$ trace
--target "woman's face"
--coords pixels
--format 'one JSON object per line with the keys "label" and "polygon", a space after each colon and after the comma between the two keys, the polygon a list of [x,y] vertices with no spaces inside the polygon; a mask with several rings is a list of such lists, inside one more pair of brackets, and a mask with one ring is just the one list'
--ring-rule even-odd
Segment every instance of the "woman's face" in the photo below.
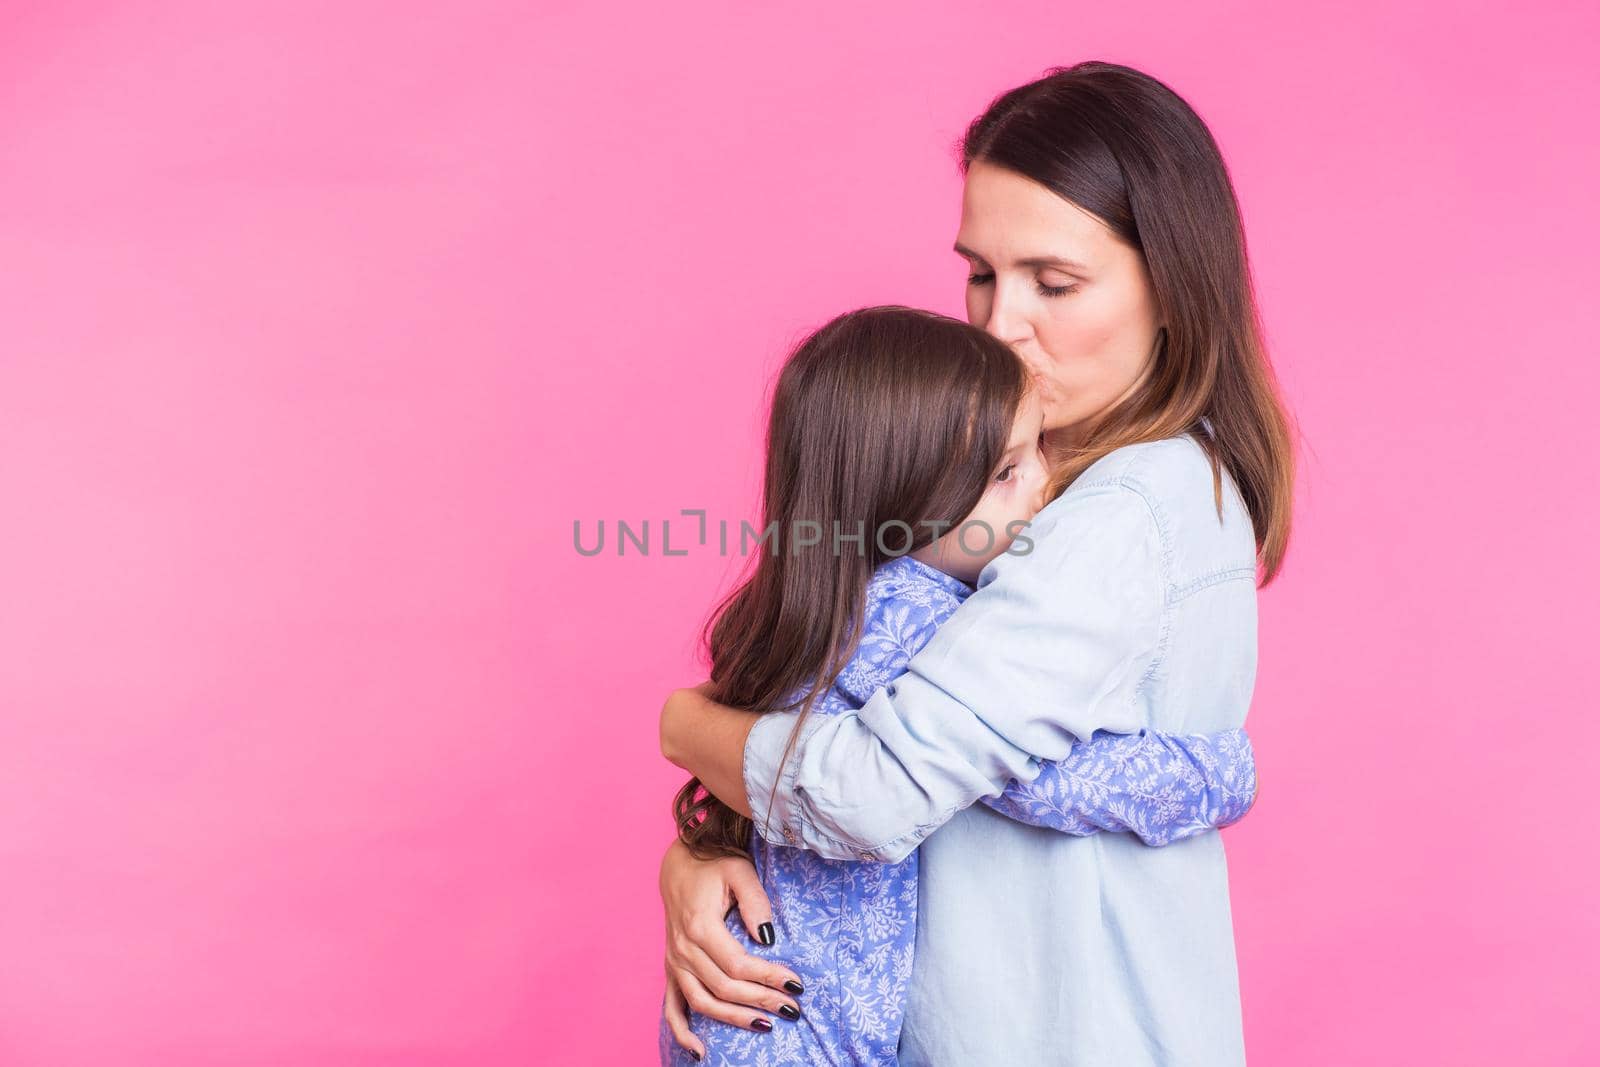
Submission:
{"label": "woman's face", "polygon": [[956,251],[969,261],[968,320],[1010,345],[1035,375],[1044,400],[1044,426],[1054,439],[1073,444],[1093,419],[1133,392],[1152,365],[1160,316],[1143,257],[1095,217],[1028,178],[989,163],[974,160],[967,173]]}

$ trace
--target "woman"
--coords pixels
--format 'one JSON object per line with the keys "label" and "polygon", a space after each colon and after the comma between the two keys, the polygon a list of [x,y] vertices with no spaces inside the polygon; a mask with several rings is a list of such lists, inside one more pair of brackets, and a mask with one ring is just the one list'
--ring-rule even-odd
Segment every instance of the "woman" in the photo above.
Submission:
{"label": "woman", "polygon": [[[813,716],[858,709],[890,683],[967,598],[985,565],[1003,553],[1031,546],[1015,539],[1042,507],[1050,471],[1042,446],[1043,405],[1025,363],[1004,343],[970,324],[902,307],[871,307],[842,314],[800,344],[777,377],[768,428],[761,528],[772,532],[774,550],[760,553],[748,577],[719,608],[706,636],[712,676],[708,697],[756,713],[796,707]],[[738,814],[689,780],[674,803],[680,838],[695,856],[750,858],[774,907],[767,937],[749,937],[739,916],[724,921],[746,953],[791,967],[801,978],[805,1004],[779,1005],[776,1019],[748,1015],[737,1026],[699,1015],[690,1020],[693,1041],[680,1047],[664,1002],[658,1045],[661,1067],[770,1067],[775,1063],[894,1067],[914,959],[918,854],[895,863],[830,858],[766,841]],[[1249,742],[1242,730],[1222,735],[1106,734],[1076,745],[1066,761],[1048,764],[1033,781],[979,801],[1015,820],[1065,833],[1132,832],[1157,845],[1215,830],[1242,817],[1254,799],[1256,777]],[[809,530],[863,530],[859,550],[814,543]]]}
{"label": "woman", "polygon": [[[1236,201],[1215,141],[1189,106],[1159,82],[1121,66],[1086,62],[1006,93],[970,126],[963,144],[964,198],[956,250],[969,262],[968,318],[1014,348],[1042,387],[1054,498],[1030,527],[1031,553],[995,559],[973,593],[894,683],[856,711],[808,721],[785,761],[794,712],[754,716],[682,690],[662,710],[662,751],[776,841],[798,844],[825,857],[895,861],[922,845],[916,959],[899,1050],[904,1064],[1243,1064],[1244,1054],[1223,845],[1215,833],[1152,849],[1124,835],[1061,836],[1014,824],[974,802],[1033,775],[1096,731],[1218,732],[1242,726],[1255,679],[1256,585],[1277,575],[1287,545],[1293,465],[1287,425],[1261,344]],[[703,1014],[746,1022],[795,976],[736,950],[720,919],[733,900],[755,931],[770,912],[751,873],[732,860],[696,861],[675,844],[661,866],[667,913],[669,1006],[691,982]]]}

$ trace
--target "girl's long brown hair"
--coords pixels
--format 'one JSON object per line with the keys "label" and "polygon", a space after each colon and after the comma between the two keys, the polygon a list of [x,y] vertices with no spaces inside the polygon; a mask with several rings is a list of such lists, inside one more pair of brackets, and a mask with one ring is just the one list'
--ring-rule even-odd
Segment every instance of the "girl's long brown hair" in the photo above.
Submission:
{"label": "girl's long brown hair", "polygon": [[[753,572],[716,610],[704,634],[711,661],[712,700],[754,712],[801,708],[789,748],[817,697],[831,686],[855,649],[868,581],[877,565],[934,541],[937,522],[947,529],[966,518],[981,498],[1007,446],[1016,412],[1029,386],[1027,371],[1008,346],[974,326],[930,312],[886,305],[840,315],[801,343],[786,362],[775,386],[768,432],[761,532],[774,531],[756,553]],[[752,823],[706,792],[693,778],[675,796],[674,814],[680,837],[697,856],[746,855]]]}
{"label": "girl's long brown hair", "polygon": [[1117,448],[1194,432],[1210,459],[1220,518],[1223,466],[1230,472],[1253,520],[1263,587],[1278,574],[1289,540],[1294,464],[1289,419],[1280,401],[1262,338],[1236,196],[1218,147],[1204,123],[1186,102],[1160,81],[1130,68],[1098,61],[1050,70],[1045,77],[1005,93],[971,124],[959,145],[963,173],[976,160],[1002,167],[1037,182],[1097,217],[1144,256],[1164,320],[1153,370],[1138,392],[1095,422],[1076,449],[1052,456],[1052,498],[1089,466]]}

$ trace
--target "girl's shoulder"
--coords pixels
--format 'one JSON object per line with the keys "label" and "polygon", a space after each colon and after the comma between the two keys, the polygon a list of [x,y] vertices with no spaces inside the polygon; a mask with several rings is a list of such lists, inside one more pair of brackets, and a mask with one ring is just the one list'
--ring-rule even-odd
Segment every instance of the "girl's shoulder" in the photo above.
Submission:
{"label": "girl's shoulder", "polygon": [[897,601],[930,605],[960,604],[974,591],[972,586],[909,555],[894,558],[878,566],[869,582],[867,591],[868,613],[872,614],[875,606]]}
{"label": "girl's shoulder", "polygon": [[875,691],[905,671],[907,663],[932,637],[973,591],[971,586],[907,555],[884,562],[876,569],[868,584],[864,624],[854,652],[836,681],[836,688],[852,706],[860,707]]}
{"label": "girl's shoulder", "polygon": [[909,556],[901,556],[879,565],[869,582],[862,631],[862,648],[886,643],[908,649],[920,646],[950,617],[973,592],[972,586]]}

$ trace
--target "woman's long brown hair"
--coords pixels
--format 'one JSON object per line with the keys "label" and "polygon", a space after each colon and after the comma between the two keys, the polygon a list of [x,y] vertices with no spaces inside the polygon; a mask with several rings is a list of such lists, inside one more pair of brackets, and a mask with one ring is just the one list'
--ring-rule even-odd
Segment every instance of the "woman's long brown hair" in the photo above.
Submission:
{"label": "woman's long brown hair", "polygon": [[1045,77],[1005,93],[971,124],[959,145],[963,172],[976,160],[1005,168],[1037,182],[1095,216],[1143,255],[1164,320],[1152,373],[1134,395],[1099,419],[1074,450],[1052,455],[1052,498],[1094,462],[1120,447],[1194,432],[1210,459],[1220,518],[1223,466],[1235,481],[1253,522],[1263,587],[1277,575],[1287,549],[1295,465],[1289,419],[1281,403],[1263,342],[1237,200],[1220,151],[1205,124],[1188,104],[1164,84],[1132,68],[1100,62],[1050,70]]}
{"label": "woman's long brown hair", "polygon": [[[934,313],[889,306],[862,309],[838,317],[804,340],[787,360],[776,383],[769,420],[761,531],[773,533],[757,550],[752,573],[716,610],[704,634],[711,661],[712,700],[754,712],[801,708],[789,749],[818,696],[832,686],[856,647],[868,581],[878,565],[933,541],[936,522],[951,528],[974,510],[1005,450],[1018,408],[1030,384],[1024,365],[1006,345],[974,326]],[[680,837],[697,856],[746,855],[752,823],[706,792],[698,779],[691,779],[674,798],[674,815]]]}

